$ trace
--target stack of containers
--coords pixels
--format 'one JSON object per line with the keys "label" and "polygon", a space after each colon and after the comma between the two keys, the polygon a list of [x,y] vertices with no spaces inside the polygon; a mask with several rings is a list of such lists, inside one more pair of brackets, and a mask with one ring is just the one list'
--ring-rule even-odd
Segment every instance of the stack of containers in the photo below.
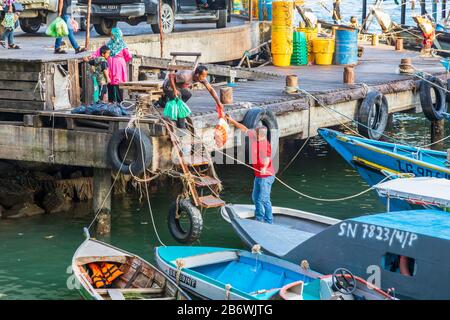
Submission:
{"label": "stack of containers", "polygon": [[318,37],[318,29],[316,28],[312,28],[300,27],[296,29],[299,32],[303,32],[305,33],[308,47],[308,62],[314,62],[313,45],[312,41]]}
{"label": "stack of containers", "polygon": [[293,0],[273,0],[272,5],[272,41],[271,48],[273,61],[273,65],[282,67],[289,66],[293,49],[293,31],[292,27],[293,15]]}
{"label": "stack of containers", "polygon": [[294,32],[293,37],[293,52],[291,58],[291,65],[307,65],[308,63],[308,49],[306,36],[304,32]]}

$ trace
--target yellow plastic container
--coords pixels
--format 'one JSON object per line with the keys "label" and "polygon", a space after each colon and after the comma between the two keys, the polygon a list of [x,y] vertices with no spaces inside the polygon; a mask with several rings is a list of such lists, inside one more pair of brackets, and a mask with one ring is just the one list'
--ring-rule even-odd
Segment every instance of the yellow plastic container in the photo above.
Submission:
{"label": "yellow plastic container", "polygon": [[291,0],[273,0],[272,5],[272,26],[291,26],[293,22],[294,6],[294,2]]}
{"label": "yellow plastic container", "polygon": [[313,40],[313,51],[316,65],[331,65],[333,61],[333,55],[335,46],[335,42],[333,38],[318,38]]}
{"label": "yellow plastic container", "polygon": [[314,62],[313,45],[312,41],[317,38],[318,38],[318,29],[316,28],[302,28],[300,27],[295,30],[299,32],[304,32],[306,36],[308,48],[308,61],[310,62]]}
{"label": "yellow plastic container", "polygon": [[290,60],[293,50],[293,31],[292,27],[282,26],[272,26],[272,37],[271,50],[273,57],[273,64],[280,67],[289,66],[290,64]]}
{"label": "yellow plastic container", "polygon": [[288,67],[290,66],[291,58],[291,54],[272,54],[272,61],[274,66],[283,67]]}

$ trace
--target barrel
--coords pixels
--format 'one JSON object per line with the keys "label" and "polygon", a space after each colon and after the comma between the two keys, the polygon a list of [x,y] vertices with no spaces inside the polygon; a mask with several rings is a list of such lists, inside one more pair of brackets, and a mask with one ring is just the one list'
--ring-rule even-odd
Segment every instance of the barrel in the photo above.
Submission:
{"label": "barrel", "polygon": [[289,66],[293,49],[293,34],[291,26],[272,26],[272,36],[271,49],[273,61],[273,65],[282,67]]}
{"label": "barrel", "polygon": [[357,64],[358,60],[358,30],[342,29],[336,30],[335,43],[335,64],[344,65]]}
{"label": "barrel", "polygon": [[335,43],[333,38],[318,38],[313,40],[313,51],[315,59],[315,63],[318,65],[331,65],[333,61],[333,55],[334,51]]}

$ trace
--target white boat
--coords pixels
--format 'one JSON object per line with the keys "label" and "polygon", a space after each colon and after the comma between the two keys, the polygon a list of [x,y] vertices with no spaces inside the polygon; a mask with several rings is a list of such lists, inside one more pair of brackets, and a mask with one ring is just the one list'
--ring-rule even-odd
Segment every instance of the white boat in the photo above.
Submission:
{"label": "white boat", "polygon": [[[87,237],[74,254],[72,261],[72,269],[75,277],[79,292],[84,299],[93,300],[190,300],[189,296],[171,280],[155,267],[143,259],[133,254],[112,246],[106,243]],[[89,264],[101,266],[105,262],[117,267],[121,275],[116,278],[109,285],[99,288],[95,287]]]}

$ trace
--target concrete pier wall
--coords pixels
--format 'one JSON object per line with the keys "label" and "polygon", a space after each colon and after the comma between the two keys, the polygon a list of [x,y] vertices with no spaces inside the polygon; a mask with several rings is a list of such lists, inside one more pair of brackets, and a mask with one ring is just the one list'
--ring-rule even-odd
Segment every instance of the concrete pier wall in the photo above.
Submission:
{"label": "concrete pier wall", "polygon": [[[163,58],[171,58],[170,53],[178,51],[201,52],[202,54],[200,62],[205,63],[211,63],[227,61],[239,59],[243,56],[244,52],[259,45],[261,40],[265,38],[267,33],[270,32],[270,24],[256,22],[252,22],[239,26],[220,29],[213,29],[185,32],[180,37],[180,33],[175,33],[164,35],[163,44]],[[126,36],[126,42],[131,52],[142,56],[155,57],[161,57],[160,38],[158,34],[144,34],[146,35]],[[104,44],[104,40],[93,39],[91,45],[91,49],[96,49]],[[183,57],[182,60],[189,61],[189,57]],[[220,50],[217,49],[220,45]]]}

